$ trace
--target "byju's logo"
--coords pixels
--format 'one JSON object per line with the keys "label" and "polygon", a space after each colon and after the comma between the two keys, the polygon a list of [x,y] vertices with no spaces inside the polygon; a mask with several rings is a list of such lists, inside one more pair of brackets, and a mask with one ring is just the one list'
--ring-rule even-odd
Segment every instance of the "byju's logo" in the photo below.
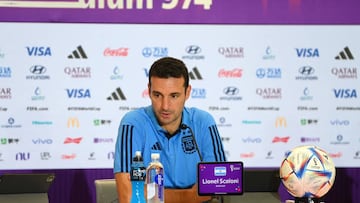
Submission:
{"label": "byju's logo", "polygon": [[357,98],[357,91],[354,89],[333,89],[334,94],[336,98],[343,99],[348,99]]}
{"label": "byju's logo", "polygon": [[316,48],[296,48],[296,53],[299,58],[318,58],[319,56],[319,50]]}
{"label": "byju's logo", "polygon": [[76,98],[80,99],[85,98],[91,98],[91,96],[90,89],[65,89],[65,90],[67,94],[68,98]]}
{"label": "byju's logo", "polygon": [[340,52],[337,56],[335,56],[336,61],[337,60],[354,60],[354,58],[349,48],[347,47],[346,47],[341,51]]}
{"label": "byju's logo", "polygon": [[40,46],[36,46],[32,47],[26,47],[27,52],[29,56],[50,56],[52,55],[50,47]]}
{"label": "byju's logo", "polygon": [[73,50],[71,54],[69,54],[67,58],[70,59],[86,59],[88,58],[86,54],[81,45],[80,45],[74,50]]}

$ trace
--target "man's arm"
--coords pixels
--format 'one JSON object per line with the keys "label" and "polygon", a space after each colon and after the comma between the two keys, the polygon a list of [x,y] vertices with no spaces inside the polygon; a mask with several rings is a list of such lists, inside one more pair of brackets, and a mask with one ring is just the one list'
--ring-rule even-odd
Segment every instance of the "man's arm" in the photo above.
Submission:
{"label": "man's arm", "polygon": [[118,199],[120,203],[130,203],[131,199],[132,190],[131,185],[130,178],[130,174],[128,173],[115,173],[116,186],[117,188]]}
{"label": "man's arm", "polygon": [[197,189],[197,185],[195,185],[191,188],[187,189],[165,189],[165,202],[168,203],[182,203],[186,202],[197,203],[201,203],[209,200],[212,198],[209,196],[198,196]]}

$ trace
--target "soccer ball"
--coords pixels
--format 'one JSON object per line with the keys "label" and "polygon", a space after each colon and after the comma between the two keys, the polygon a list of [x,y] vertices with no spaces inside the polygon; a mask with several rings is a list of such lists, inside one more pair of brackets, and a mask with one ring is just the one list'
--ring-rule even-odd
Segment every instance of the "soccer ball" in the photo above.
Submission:
{"label": "soccer ball", "polygon": [[287,190],[292,196],[300,198],[319,198],[325,195],[331,188],[334,182],[335,178],[335,166],[333,162],[326,152],[318,147],[314,146],[299,146],[292,149],[282,162],[279,171],[282,182]]}

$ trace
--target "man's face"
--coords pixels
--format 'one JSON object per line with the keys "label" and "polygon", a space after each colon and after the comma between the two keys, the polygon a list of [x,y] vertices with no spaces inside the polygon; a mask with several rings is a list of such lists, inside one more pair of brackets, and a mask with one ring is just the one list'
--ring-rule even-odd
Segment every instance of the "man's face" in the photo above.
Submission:
{"label": "man's face", "polygon": [[188,98],[190,94],[191,89],[190,85],[185,91],[184,84],[184,78],[167,78],[151,77],[151,87],[149,84],[149,91],[150,97],[155,114],[160,125],[166,130],[170,132],[175,131],[179,127],[181,120],[182,111],[184,107],[185,102]]}

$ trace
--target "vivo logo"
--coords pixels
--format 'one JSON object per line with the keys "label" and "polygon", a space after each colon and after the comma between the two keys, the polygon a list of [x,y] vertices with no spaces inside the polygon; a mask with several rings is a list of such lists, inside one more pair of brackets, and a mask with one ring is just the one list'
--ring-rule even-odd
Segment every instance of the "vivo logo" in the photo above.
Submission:
{"label": "vivo logo", "polygon": [[91,98],[90,90],[88,89],[66,89],[67,94],[69,98]]}
{"label": "vivo logo", "polygon": [[346,126],[350,125],[350,121],[348,120],[341,120],[335,119],[337,120],[331,120],[330,123],[331,125],[340,126]]}
{"label": "vivo logo", "polygon": [[311,48],[296,48],[296,52],[298,57],[319,57],[319,51],[316,47],[315,49]]}
{"label": "vivo logo", "polygon": [[36,139],[32,139],[33,144],[52,144],[53,142],[53,140],[51,139],[43,139],[40,138]]}
{"label": "vivo logo", "polygon": [[260,138],[253,138],[249,137],[247,138],[242,138],[242,141],[245,143],[261,143],[262,141],[262,139]]}
{"label": "vivo logo", "polygon": [[52,56],[50,47],[26,47],[28,55],[31,56]]}
{"label": "vivo logo", "polygon": [[357,93],[355,89],[333,89],[334,93],[336,98],[357,98]]}

